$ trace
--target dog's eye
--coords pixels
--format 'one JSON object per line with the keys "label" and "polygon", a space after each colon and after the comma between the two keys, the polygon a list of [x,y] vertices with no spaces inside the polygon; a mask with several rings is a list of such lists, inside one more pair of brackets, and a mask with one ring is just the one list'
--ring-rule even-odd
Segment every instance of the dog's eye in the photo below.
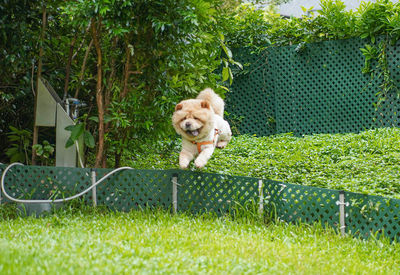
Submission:
{"label": "dog's eye", "polygon": [[203,123],[205,122],[201,119],[197,117],[194,117],[194,119],[200,121],[202,123]]}

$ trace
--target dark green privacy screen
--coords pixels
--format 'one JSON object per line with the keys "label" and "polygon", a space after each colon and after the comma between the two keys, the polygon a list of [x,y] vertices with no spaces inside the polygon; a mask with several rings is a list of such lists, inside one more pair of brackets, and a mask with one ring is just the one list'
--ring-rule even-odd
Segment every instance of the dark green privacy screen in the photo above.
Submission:
{"label": "dark green privacy screen", "polygon": [[254,203],[258,196],[258,180],[254,178],[243,177],[195,172],[182,171],[177,174],[179,183],[178,190],[178,210],[189,211],[194,213],[213,212],[219,215],[223,215],[229,213],[231,209],[236,209],[238,205],[242,206],[249,202]]}
{"label": "dark green privacy screen", "polygon": [[[400,200],[391,199],[348,192],[344,192],[343,211],[339,207],[340,200],[339,191],[313,187],[302,186],[263,179],[215,174],[178,170],[126,170],[118,172],[97,186],[95,195],[91,192],[84,196],[83,201],[88,204],[92,204],[95,198],[97,205],[104,205],[114,210],[127,211],[133,209],[156,208],[173,209],[175,203],[177,211],[194,213],[194,214],[210,212],[221,216],[243,210],[247,211],[251,209],[266,217],[288,222],[303,222],[310,223],[319,222],[337,229],[344,228],[345,232],[355,234],[363,238],[368,237],[372,234],[383,234],[393,240],[400,239]],[[15,166],[10,169],[5,178],[6,191],[15,198],[26,199],[60,199],[79,193],[84,190],[92,184],[92,169],[32,166]],[[112,169],[94,169],[97,180]],[[1,194],[0,206],[10,202]],[[0,173],[4,170],[5,166],[0,164]],[[177,191],[174,196],[174,185]],[[343,223],[339,218],[344,216]]]}
{"label": "dark green privacy screen", "polygon": [[[356,132],[375,127],[400,126],[399,100],[395,88],[386,95],[387,100],[376,109],[377,95],[383,80],[377,78],[371,79],[371,75],[362,73],[365,59],[360,50],[368,42],[358,39],[351,39],[308,44],[301,50],[296,50],[298,45],[292,46],[270,48],[259,54],[252,54],[249,50],[237,48],[235,58],[245,66],[245,70],[237,73],[231,88],[231,92],[227,94],[226,107],[231,125],[241,134],[246,133],[262,135],[291,132],[298,136],[306,134],[321,133],[335,133]],[[386,51],[392,79],[397,85],[400,80],[400,49],[398,45],[387,47]]]}

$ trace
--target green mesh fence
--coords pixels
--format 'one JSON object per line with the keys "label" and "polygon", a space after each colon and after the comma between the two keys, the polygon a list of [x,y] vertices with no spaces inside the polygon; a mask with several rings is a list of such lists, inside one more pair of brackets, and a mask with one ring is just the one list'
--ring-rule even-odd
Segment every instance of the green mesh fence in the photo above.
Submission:
{"label": "green mesh fence", "polygon": [[[27,199],[59,199],[73,195],[81,192],[91,185],[90,169],[56,167],[35,166],[14,166],[8,171],[5,186],[6,192],[14,198],[29,200]],[[89,193],[84,196],[84,200],[92,200],[91,193]],[[0,171],[2,173],[5,166],[0,164]],[[9,201],[5,198],[2,198],[6,201]]]}
{"label": "green mesh fence", "polygon": [[285,221],[300,221],[308,223],[320,222],[324,225],[327,224],[336,228],[339,224],[339,209],[335,202],[338,200],[339,191],[312,187],[288,184],[269,180],[264,183],[264,195],[266,199],[266,206],[268,210],[274,214],[276,218]]}
{"label": "green mesh fence", "polygon": [[[337,229],[343,227],[346,232],[365,238],[372,234],[377,235],[383,234],[393,240],[400,240],[400,200],[360,194],[348,192],[344,192],[343,212],[340,212],[340,202],[339,191],[313,187],[303,186],[262,179],[178,170],[125,170],[116,173],[96,187],[96,194],[94,199],[91,191],[83,198],[87,204],[91,204],[96,199],[98,205],[104,205],[114,210],[127,211],[134,209],[154,208],[173,209],[174,205],[174,177],[176,181],[176,211],[199,213],[211,212],[221,216],[242,209],[250,209],[261,212],[265,217],[272,217],[282,221],[291,222],[303,222],[310,223],[319,222]],[[5,177],[6,191],[14,197],[24,199],[57,199],[73,195],[82,191],[92,184],[91,169],[32,166],[13,166]],[[112,170],[110,169],[96,169],[96,178],[98,179]],[[10,203],[2,194],[0,203]],[[5,166],[0,164],[0,173],[4,170]],[[340,217],[344,217],[344,223],[340,223]]]}
{"label": "green mesh fence", "polygon": [[388,199],[380,197],[354,193],[350,192],[345,192],[346,200],[349,204],[346,208],[347,216],[346,218],[347,232],[364,237],[368,237],[372,234],[376,234],[378,236],[382,234],[395,237],[397,236],[397,240],[400,240],[400,200],[396,199]]}
{"label": "green mesh fence", "polygon": [[[171,179],[173,171],[163,170],[126,170],[116,174],[107,179],[97,187],[97,203],[101,205],[105,205],[112,209],[123,211],[128,211],[131,209],[156,208],[161,208],[168,209],[171,205],[171,196],[172,190]],[[97,175],[97,179],[99,179],[107,173],[111,171],[111,169],[96,169]]]}
{"label": "green mesh fence", "polygon": [[219,215],[227,214],[231,210],[244,205],[249,202],[254,202],[258,195],[258,180],[254,178],[232,176],[217,174],[213,174],[185,171],[178,171],[177,174],[179,183],[178,190],[178,210],[189,211],[193,213],[213,212]]}
{"label": "green mesh fence", "polygon": [[[334,133],[357,132],[370,128],[377,127],[400,126],[400,106],[396,90],[387,93],[387,100],[376,110],[374,105],[377,101],[377,95],[381,81],[377,78],[371,80],[370,74],[362,74],[365,59],[360,50],[365,46],[366,41],[358,39],[349,40],[329,41],[319,43],[309,44],[301,51],[296,51],[297,45],[291,46],[270,48],[257,55],[245,49],[236,50],[235,58],[246,66],[243,72],[238,73],[228,94],[226,108],[229,114],[228,118],[230,122],[241,134],[246,133],[262,135],[291,132],[298,136],[317,133]],[[399,45],[389,46],[386,51],[391,75],[396,85],[400,83],[400,50]]]}

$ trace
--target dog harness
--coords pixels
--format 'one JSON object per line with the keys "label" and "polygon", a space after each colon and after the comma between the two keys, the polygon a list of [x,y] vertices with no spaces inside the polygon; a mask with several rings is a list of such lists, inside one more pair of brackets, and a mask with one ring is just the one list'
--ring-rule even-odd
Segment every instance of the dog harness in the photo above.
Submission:
{"label": "dog harness", "polygon": [[199,155],[200,154],[202,150],[201,151],[201,146],[203,145],[214,144],[216,136],[219,134],[219,130],[217,129],[215,129],[215,132],[214,137],[212,141],[206,141],[200,142],[192,141],[193,144],[196,144]]}

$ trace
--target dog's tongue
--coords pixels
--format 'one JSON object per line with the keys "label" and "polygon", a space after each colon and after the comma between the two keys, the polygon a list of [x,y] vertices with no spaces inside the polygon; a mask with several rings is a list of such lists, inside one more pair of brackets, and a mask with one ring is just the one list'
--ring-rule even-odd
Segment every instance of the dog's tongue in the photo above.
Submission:
{"label": "dog's tongue", "polygon": [[199,132],[198,130],[193,130],[195,131],[191,131],[191,134],[194,136],[198,136]]}

